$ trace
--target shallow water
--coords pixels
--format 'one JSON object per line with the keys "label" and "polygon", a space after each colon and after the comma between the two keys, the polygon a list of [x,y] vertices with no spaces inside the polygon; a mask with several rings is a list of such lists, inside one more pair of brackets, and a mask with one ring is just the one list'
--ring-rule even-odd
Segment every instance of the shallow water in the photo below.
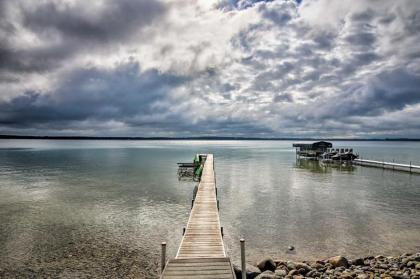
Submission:
{"label": "shallow water", "polygon": [[[0,140],[0,275],[6,277],[14,275],[29,276],[36,274],[48,274],[54,277],[120,276],[131,277],[154,277],[156,273],[161,241],[168,241],[168,256],[174,256],[182,235],[182,227],[187,223],[194,182],[176,180],[177,162],[190,162],[195,153],[214,153],[222,223],[227,251],[234,261],[239,260],[239,237],[245,237],[248,261],[252,262],[267,254],[281,258],[316,259],[338,254],[357,256],[372,254],[397,254],[420,249],[420,175],[365,167],[339,168],[322,167],[312,162],[297,162],[290,141],[90,141]],[[364,142],[334,142],[334,147],[349,146],[366,158],[392,161],[420,163],[420,142]],[[296,246],[295,252],[287,252],[288,245]]]}

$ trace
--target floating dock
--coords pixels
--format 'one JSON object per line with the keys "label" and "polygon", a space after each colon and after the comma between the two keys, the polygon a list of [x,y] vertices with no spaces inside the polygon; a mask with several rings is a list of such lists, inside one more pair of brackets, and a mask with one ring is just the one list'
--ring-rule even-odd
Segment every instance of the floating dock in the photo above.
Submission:
{"label": "floating dock", "polygon": [[168,261],[165,265],[161,278],[166,279],[196,278],[207,279],[230,279],[235,277],[230,259],[226,254],[223,241],[223,233],[220,224],[216,185],[215,179],[213,154],[207,154],[205,160],[201,178],[186,228],[182,240],[175,258]]}
{"label": "floating dock", "polygon": [[413,173],[420,173],[420,166],[416,165],[408,164],[404,164],[392,162],[377,161],[373,160],[360,159],[356,159],[351,162],[355,165],[374,167],[393,170],[403,171]]}

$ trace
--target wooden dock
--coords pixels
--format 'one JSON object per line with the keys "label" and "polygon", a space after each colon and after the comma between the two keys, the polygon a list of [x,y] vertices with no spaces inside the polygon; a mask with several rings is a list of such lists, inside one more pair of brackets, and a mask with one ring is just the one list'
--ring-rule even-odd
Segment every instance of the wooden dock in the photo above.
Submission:
{"label": "wooden dock", "polygon": [[175,258],[168,261],[165,266],[161,278],[168,279],[194,278],[207,279],[226,279],[235,277],[230,260],[227,256],[225,251],[220,223],[215,179],[213,155],[208,153],[201,178],[185,232]]}
{"label": "wooden dock", "polygon": [[352,160],[353,164],[358,165],[372,167],[387,169],[399,171],[403,171],[413,173],[420,173],[420,166],[416,165],[408,164],[404,164],[392,162],[388,162],[372,160],[360,159],[354,159],[356,160]]}

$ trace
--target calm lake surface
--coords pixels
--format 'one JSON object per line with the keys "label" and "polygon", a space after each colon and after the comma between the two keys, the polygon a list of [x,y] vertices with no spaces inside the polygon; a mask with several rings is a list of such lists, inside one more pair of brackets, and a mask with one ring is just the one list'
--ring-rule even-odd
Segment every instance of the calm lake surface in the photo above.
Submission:
{"label": "calm lake surface", "polygon": [[[174,256],[181,239],[183,227],[188,219],[194,182],[178,181],[176,162],[190,162],[196,153],[214,153],[221,212],[221,222],[224,229],[227,252],[237,263],[239,259],[239,238],[245,237],[247,247],[247,261],[252,262],[265,255],[288,259],[318,259],[339,254],[351,257],[373,254],[398,254],[420,250],[420,175],[365,167],[341,168],[322,167],[317,164],[296,161],[291,141],[96,141],[0,140],[0,277],[25,276],[48,274],[54,277],[97,277],[136,276],[154,278],[159,259],[160,242],[168,242],[168,256]],[[364,158],[420,164],[420,142],[381,142],[350,141],[346,142],[333,142],[334,147],[351,147]],[[296,246],[295,252],[287,252],[288,245]]]}

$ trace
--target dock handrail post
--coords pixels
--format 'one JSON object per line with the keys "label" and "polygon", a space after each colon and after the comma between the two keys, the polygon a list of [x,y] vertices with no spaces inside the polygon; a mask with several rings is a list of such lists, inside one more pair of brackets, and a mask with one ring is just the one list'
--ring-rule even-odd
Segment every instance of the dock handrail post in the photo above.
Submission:
{"label": "dock handrail post", "polygon": [[161,271],[162,273],[165,267],[166,261],[166,242],[162,242],[161,245]]}
{"label": "dock handrail post", "polygon": [[246,279],[246,270],[245,253],[245,239],[241,238],[240,240],[241,258],[241,267],[242,279]]}

